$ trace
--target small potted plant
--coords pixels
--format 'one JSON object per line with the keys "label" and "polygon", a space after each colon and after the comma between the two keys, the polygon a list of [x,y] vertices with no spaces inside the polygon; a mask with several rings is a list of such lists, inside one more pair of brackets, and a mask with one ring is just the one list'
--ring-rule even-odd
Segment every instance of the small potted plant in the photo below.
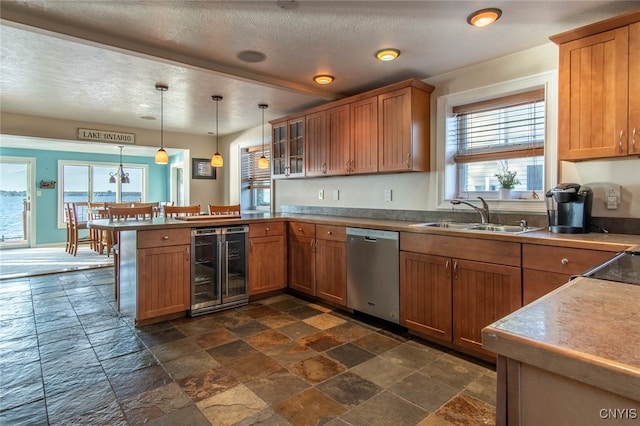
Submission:
{"label": "small potted plant", "polygon": [[511,198],[511,191],[517,185],[521,183],[517,177],[517,171],[512,171],[508,170],[508,165],[505,161],[503,164],[503,172],[500,174],[498,173],[494,175],[497,179],[500,185],[500,199],[507,199]]}

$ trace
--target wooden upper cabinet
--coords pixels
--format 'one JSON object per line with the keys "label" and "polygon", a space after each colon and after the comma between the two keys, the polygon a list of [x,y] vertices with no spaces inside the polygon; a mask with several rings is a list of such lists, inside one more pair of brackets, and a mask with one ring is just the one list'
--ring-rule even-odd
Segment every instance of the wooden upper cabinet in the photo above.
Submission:
{"label": "wooden upper cabinet", "polygon": [[429,92],[410,86],[379,95],[378,100],[378,171],[383,172],[416,171],[428,171],[430,166],[430,99]]}
{"label": "wooden upper cabinet", "polygon": [[378,101],[377,96],[373,96],[350,104],[351,132],[351,143],[349,157],[350,174],[374,173],[378,171]]}
{"label": "wooden upper cabinet", "polygon": [[351,135],[350,129],[351,125],[350,120],[350,108],[348,104],[328,109],[326,112],[326,123],[327,127],[326,134],[327,149],[328,153],[327,174],[332,175],[342,175],[350,173],[350,157]]}
{"label": "wooden upper cabinet", "polygon": [[321,111],[312,114],[306,115],[305,121],[306,143],[306,176],[323,176],[327,174],[327,166],[328,148],[326,143],[327,125],[327,115],[326,111]]}
{"label": "wooden upper cabinet", "polygon": [[302,115],[284,117],[271,121],[273,130],[272,145],[272,176],[276,178],[285,177],[343,175],[385,172],[428,171],[430,166],[430,95],[434,87],[417,80],[411,79],[306,110]]}
{"label": "wooden upper cabinet", "polygon": [[297,177],[304,176],[305,170],[305,116],[287,120],[271,122],[272,126],[272,177],[276,178],[283,177]]}
{"label": "wooden upper cabinet", "polygon": [[629,23],[640,20],[640,12],[636,12],[551,37],[554,42],[559,43],[559,131],[558,152],[560,160],[578,160],[615,157],[640,154],[637,135],[640,130],[640,108],[637,94],[640,90],[640,40],[640,22]]}
{"label": "wooden upper cabinet", "polygon": [[628,155],[634,155],[640,154],[640,96],[637,95],[640,94],[640,22],[629,25],[629,119],[629,123],[628,128],[629,134]]}
{"label": "wooden upper cabinet", "polygon": [[350,156],[351,136],[350,109],[348,104],[306,115],[306,176],[346,175],[350,173]]}

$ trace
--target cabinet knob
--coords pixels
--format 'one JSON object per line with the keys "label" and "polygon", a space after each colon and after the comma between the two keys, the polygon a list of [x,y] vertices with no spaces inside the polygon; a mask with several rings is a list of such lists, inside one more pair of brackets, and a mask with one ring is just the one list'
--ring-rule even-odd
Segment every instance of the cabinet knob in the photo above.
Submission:
{"label": "cabinet knob", "polygon": [[168,240],[169,238],[170,237],[166,235],[161,238],[164,240]]}
{"label": "cabinet knob", "polygon": [[332,231],[328,231],[327,233],[328,235],[332,235]]}
{"label": "cabinet knob", "polygon": [[619,144],[619,152],[622,153],[624,152],[623,145],[624,131],[622,130],[620,131]]}
{"label": "cabinet knob", "polygon": [[301,226],[300,228],[299,226],[298,231],[301,232],[302,230]]}
{"label": "cabinet knob", "polygon": [[267,233],[270,229],[268,226],[266,229],[266,231]]}
{"label": "cabinet knob", "polygon": [[636,128],[633,128],[632,133],[632,151],[635,152],[636,152]]}
{"label": "cabinet knob", "polygon": [[561,262],[563,265],[567,265],[569,264],[569,260],[567,258],[563,258],[562,260],[561,258]]}

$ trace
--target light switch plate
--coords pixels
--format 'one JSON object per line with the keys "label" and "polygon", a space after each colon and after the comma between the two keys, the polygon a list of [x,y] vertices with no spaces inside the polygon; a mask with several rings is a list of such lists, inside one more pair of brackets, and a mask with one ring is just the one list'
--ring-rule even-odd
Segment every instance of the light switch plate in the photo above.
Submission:
{"label": "light switch plate", "polygon": [[318,198],[319,200],[323,200],[324,198],[324,190],[322,189],[320,189],[318,193]]}
{"label": "light switch plate", "polygon": [[385,189],[384,192],[384,201],[387,202],[391,202],[392,200],[392,190],[390,189]]}
{"label": "light switch plate", "polygon": [[339,190],[334,190],[333,193],[333,200],[337,201],[338,199],[339,201]]}

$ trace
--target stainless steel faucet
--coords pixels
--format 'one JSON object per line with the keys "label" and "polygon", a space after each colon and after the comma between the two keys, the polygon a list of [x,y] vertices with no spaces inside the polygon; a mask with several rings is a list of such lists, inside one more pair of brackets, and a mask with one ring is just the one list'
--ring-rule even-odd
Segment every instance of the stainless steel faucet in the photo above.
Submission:
{"label": "stainless steel faucet", "polygon": [[449,201],[454,205],[464,204],[469,206],[478,212],[481,216],[481,223],[490,223],[490,216],[489,207],[485,200],[481,197],[477,198],[481,200],[483,207],[479,207],[466,200],[460,200],[456,199]]}

